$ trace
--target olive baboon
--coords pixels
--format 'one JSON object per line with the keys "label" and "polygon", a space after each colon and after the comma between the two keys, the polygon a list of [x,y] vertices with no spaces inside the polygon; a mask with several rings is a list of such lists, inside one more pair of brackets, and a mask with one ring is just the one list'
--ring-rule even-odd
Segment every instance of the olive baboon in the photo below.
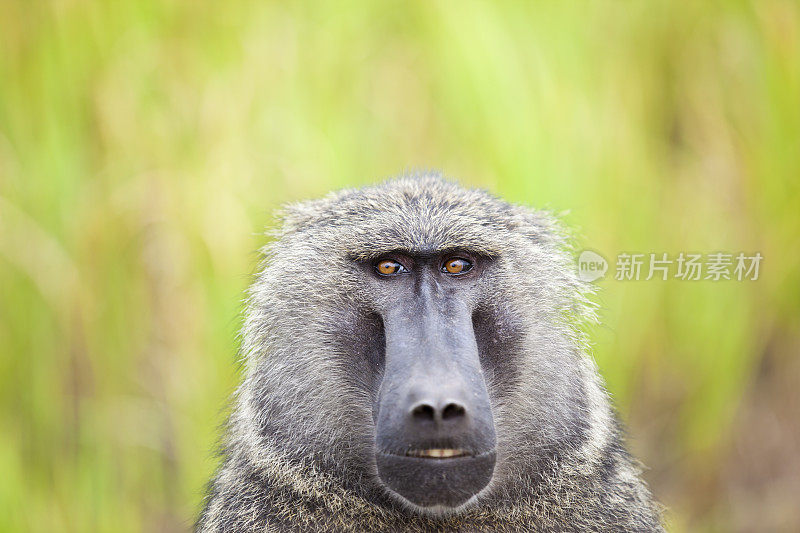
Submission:
{"label": "olive baboon", "polygon": [[589,289],[575,274],[564,231],[550,215],[504,202],[484,192],[464,189],[434,175],[402,178],[359,190],[347,190],[287,208],[277,239],[265,251],[264,266],[251,289],[243,333],[246,375],[238,392],[224,443],[224,463],[212,483],[198,529],[206,531],[661,531],[658,507],[640,478],[637,463],[627,454],[613,410],[583,341],[582,326],[595,317]]}

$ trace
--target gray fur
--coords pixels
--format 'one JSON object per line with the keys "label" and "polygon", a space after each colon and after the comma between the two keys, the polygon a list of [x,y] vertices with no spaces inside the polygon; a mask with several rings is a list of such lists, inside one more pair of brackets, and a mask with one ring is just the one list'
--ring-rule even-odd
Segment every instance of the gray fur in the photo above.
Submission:
{"label": "gray fur", "polygon": [[[625,451],[619,426],[582,335],[583,325],[595,320],[590,287],[576,277],[565,232],[550,214],[509,204],[481,191],[465,189],[434,175],[402,177],[376,186],[333,193],[323,199],[292,205],[285,211],[283,227],[264,251],[264,266],[251,289],[243,334],[246,375],[237,395],[224,444],[224,462],[211,486],[197,531],[661,531],[659,510],[639,476],[638,464]],[[375,464],[372,407],[376,392],[374,375],[381,367],[369,355],[381,347],[380,324],[370,310],[363,273],[357,264],[393,250],[438,250],[468,249],[495,259],[485,278],[485,296],[474,322],[487,356],[486,375],[497,432],[497,463],[491,483],[474,499],[456,511],[425,514],[396,500],[378,481]]]}

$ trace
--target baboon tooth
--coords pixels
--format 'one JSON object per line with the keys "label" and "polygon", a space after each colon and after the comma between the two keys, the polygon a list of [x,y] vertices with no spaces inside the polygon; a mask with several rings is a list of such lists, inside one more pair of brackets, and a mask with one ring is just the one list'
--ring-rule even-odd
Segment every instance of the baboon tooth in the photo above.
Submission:
{"label": "baboon tooth", "polygon": [[424,458],[444,458],[459,457],[467,455],[465,451],[461,449],[457,449],[429,448],[431,449],[413,450],[407,453],[406,455]]}

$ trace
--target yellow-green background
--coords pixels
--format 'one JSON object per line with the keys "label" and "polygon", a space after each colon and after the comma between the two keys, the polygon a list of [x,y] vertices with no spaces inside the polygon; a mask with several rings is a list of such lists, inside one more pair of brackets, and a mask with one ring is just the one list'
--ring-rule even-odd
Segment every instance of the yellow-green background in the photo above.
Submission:
{"label": "yellow-green background", "polygon": [[318,2],[310,3],[120,0],[107,2],[2,0],[0,12],[0,531],[158,531],[190,528],[216,461],[212,453],[228,398],[239,378],[236,356],[240,303],[276,205],[323,194],[333,188],[361,185],[411,169],[434,168],[518,202],[565,211],[586,245],[613,260],[619,252],[761,252],[765,257],[758,282],[601,281],[604,325],[593,330],[596,358],[631,433],[631,447],[649,468],[644,475],[665,505],[674,531],[790,531],[800,527],[800,392],[800,9],[796,2]]}

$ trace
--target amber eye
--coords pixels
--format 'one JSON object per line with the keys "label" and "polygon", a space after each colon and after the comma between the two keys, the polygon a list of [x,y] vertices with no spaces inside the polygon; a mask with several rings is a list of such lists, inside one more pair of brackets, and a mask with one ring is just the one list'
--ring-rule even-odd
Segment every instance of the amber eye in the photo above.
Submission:
{"label": "amber eye", "polygon": [[464,274],[472,269],[473,266],[471,262],[463,258],[453,257],[455,258],[450,258],[445,261],[442,267],[442,272],[453,275],[459,275]]}
{"label": "amber eye", "polygon": [[392,260],[383,260],[378,262],[375,268],[378,273],[385,276],[389,276],[397,274],[406,272],[407,271],[403,265],[396,261]]}

